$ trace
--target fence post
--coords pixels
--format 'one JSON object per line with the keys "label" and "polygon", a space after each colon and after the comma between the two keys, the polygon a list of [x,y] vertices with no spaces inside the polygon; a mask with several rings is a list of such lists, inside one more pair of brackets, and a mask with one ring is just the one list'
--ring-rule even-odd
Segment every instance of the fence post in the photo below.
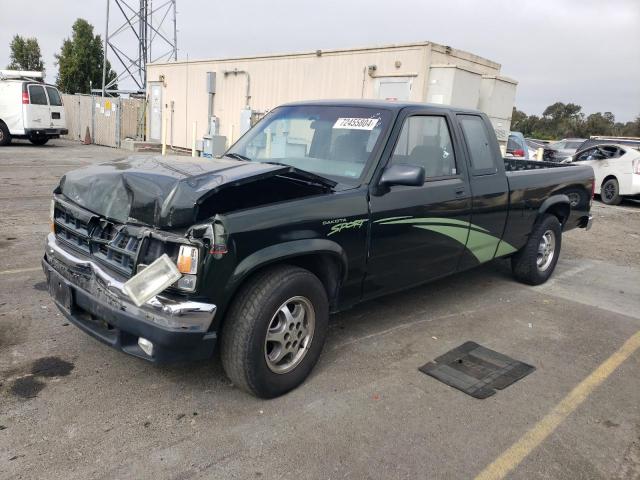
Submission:
{"label": "fence post", "polygon": [[121,128],[122,116],[121,112],[122,108],[122,97],[118,97],[117,107],[116,112],[116,124],[115,133],[116,137],[115,142],[117,148],[120,148],[121,144]]}
{"label": "fence post", "polygon": [[95,104],[95,96],[91,94],[91,106],[90,104],[91,110],[91,127],[92,131],[91,134],[91,138],[92,144],[95,144],[95,109],[96,111]]}
{"label": "fence post", "polygon": [[78,136],[78,140],[82,141],[82,135],[81,114],[81,99],[80,95],[77,95],[77,124]]}

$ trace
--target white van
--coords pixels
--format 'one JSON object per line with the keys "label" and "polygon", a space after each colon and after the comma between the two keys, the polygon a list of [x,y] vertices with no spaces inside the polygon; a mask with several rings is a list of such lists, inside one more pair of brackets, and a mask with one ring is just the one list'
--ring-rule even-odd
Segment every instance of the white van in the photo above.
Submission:
{"label": "white van", "polygon": [[24,138],[37,145],[43,145],[51,138],[55,138],[68,133],[65,121],[65,115],[61,95],[55,87],[34,80],[21,77],[15,78],[9,75],[4,71],[0,71],[0,146],[9,144],[13,138]]}

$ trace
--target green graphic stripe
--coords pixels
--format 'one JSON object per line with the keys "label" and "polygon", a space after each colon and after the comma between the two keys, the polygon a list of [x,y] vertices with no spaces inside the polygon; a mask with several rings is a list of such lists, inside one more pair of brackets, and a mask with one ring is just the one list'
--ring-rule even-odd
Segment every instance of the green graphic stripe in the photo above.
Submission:
{"label": "green graphic stripe", "polygon": [[375,222],[385,225],[409,224],[417,228],[427,230],[447,236],[458,242],[464,246],[475,256],[479,263],[483,263],[491,260],[494,258],[510,254],[516,252],[516,249],[508,243],[490,234],[487,229],[481,227],[462,220],[441,218],[437,217],[423,218],[399,217],[392,217],[390,218],[382,219]]}
{"label": "green graphic stripe", "polygon": [[390,217],[377,220],[372,223],[386,223],[392,221],[392,220],[405,219],[412,218],[409,216],[399,216],[395,217]]}
{"label": "green graphic stripe", "polygon": [[516,248],[511,245],[503,240],[501,240],[496,251],[495,256],[495,257],[499,257],[511,254],[517,252]]}
{"label": "green graphic stripe", "polygon": [[480,263],[483,263],[493,259],[500,239],[488,234],[487,234],[473,230],[469,230],[469,236],[466,247],[470,250]]}
{"label": "green graphic stripe", "polygon": [[384,219],[384,223],[381,219],[380,223],[385,224],[448,224],[468,228],[468,227],[482,231],[487,232],[489,231],[482,227],[472,224],[469,222],[455,219],[451,219],[436,217],[432,217],[430,218],[407,218],[396,220],[388,219]]}
{"label": "green graphic stripe", "polygon": [[414,227],[418,228],[431,231],[445,235],[457,241],[463,245],[465,245],[467,241],[468,234],[468,230],[463,228],[442,226],[434,225],[417,225]]}

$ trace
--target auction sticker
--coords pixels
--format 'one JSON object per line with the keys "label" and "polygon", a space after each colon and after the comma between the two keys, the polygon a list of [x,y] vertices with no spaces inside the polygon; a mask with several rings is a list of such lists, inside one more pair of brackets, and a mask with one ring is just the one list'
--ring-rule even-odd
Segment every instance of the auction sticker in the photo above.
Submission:
{"label": "auction sticker", "polygon": [[338,118],[333,127],[335,129],[343,129],[366,130],[373,130],[378,123],[379,119],[373,118]]}

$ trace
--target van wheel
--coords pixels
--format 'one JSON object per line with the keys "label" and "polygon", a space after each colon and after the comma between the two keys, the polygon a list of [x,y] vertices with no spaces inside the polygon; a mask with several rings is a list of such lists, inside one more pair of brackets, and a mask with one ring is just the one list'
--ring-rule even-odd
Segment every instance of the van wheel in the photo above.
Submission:
{"label": "van wheel", "polygon": [[538,285],[546,282],[553,272],[557,263],[561,248],[561,226],[559,220],[554,215],[545,215],[535,225],[526,245],[512,257],[512,270],[516,279],[521,282],[532,285]]}
{"label": "van wheel", "polygon": [[29,137],[29,140],[32,144],[37,145],[43,145],[47,143],[49,139],[48,137]]}
{"label": "van wheel", "polygon": [[262,398],[273,398],[292,390],[304,381],[315,365],[319,357],[325,340],[328,320],[328,299],[323,285],[317,277],[307,270],[294,266],[282,265],[260,272],[241,288],[227,315],[221,338],[221,357],[225,372],[235,385],[252,394]]}
{"label": "van wheel", "polygon": [[619,186],[618,181],[614,178],[610,178],[602,184],[601,191],[601,199],[605,204],[610,205],[619,205],[623,199],[619,194]]}
{"label": "van wheel", "polygon": [[9,131],[7,126],[2,122],[0,122],[0,146],[5,146],[10,144],[12,139]]}

